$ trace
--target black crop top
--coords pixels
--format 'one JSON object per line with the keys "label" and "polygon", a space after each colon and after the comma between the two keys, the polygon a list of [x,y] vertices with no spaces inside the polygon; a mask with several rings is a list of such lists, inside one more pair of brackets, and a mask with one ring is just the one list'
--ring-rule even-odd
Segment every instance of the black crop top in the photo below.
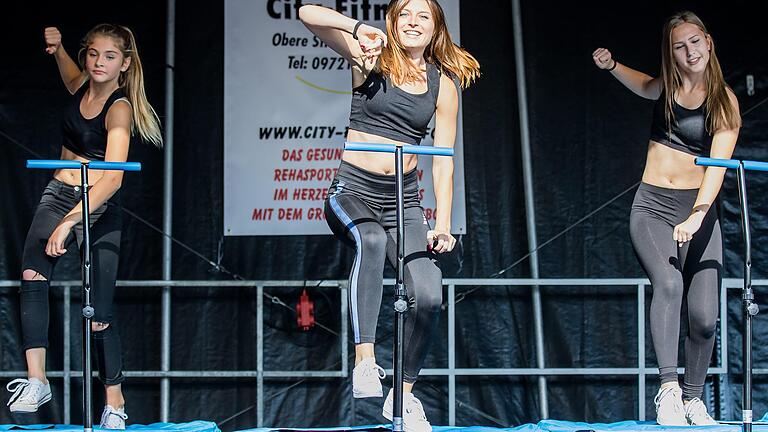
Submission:
{"label": "black crop top", "polygon": [[90,160],[104,160],[107,143],[106,116],[109,109],[116,100],[126,97],[121,88],[115,90],[105,102],[102,110],[98,115],[90,119],[84,118],[80,110],[81,101],[89,86],[85,83],[75,94],[67,105],[63,122],[63,146],[77,155]]}
{"label": "black crop top", "polygon": [[665,112],[665,94],[663,90],[654,107],[653,118],[651,126],[650,139],[677,150],[696,156],[709,156],[712,142],[712,135],[707,131],[706,122],[706,101],[697,109],[686,109],[673,100],[673,110],[674,116],[671,126],[667,122]]}
{"label": "black crop top", "polygon": [[411,144],[419,144],[426,134],[427,127],[435,112],[438,97],[440,82],[440,72],[436,66],[427,63],[427,92],[419,94],[409,93],[393,85],[392,80],[378,72],[371,71],[363,84],[353,89],[349,125],[350,129],[382,136],[400,142]]}

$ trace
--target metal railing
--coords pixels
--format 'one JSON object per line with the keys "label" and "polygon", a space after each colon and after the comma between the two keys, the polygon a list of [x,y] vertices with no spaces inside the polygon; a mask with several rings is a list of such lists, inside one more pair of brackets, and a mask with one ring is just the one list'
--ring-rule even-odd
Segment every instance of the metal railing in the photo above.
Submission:
{"label": "metal railing", "polygon": [[[638,420],[645,420],[646,377],[658,375],[658,369],[647,367],[645,359],[646,329],[646,291],[650,281],[640,278],[594,278],[590,279],[443,279],[443,285],[447,287],[448,367],[423,369],[420,374],[427,376],[445,376],[448,380],[448,404],[449,426],[456,424],[456,378],[467,376],[612,376],[637,375]],[[637,302],[637,363],[636,367],[534,368],[460,368],[456,366],[456,329],[457,287],[478,287],[511,286],[531,289],[535,287],[635,287]],[[124,376],[167,380],[186,378],[257,378],[257,426],[262,428],[264,421],[264,380],[291,378],[348,378],[348,302],[346,281],[175,281],[150,280],[145,281],[118,281],[118,286],[140,288],[160,288],[164,287],[185,288],[255,288],[257,292],[257,370],[211,370],[125,371]],[[340,290],[340,369],[331,371],[315,370],[264,370],[264,288],[291,288],[308,287]],[[64,422],[69,424],[71,417],[71,395],[72,379],[82,378],[82,372],[71,369],[71,319],[72,291],[81,289],[81,281],[54,281],[51,286],[63,288],[63,370],[47,372],[49,377],[63,379],[64,401]],[[723,279],[720,296],[720,353],[717,366],[709,368],[708,374],[726,374],[728,369],[728,344],[726,318],[728,289],[742,289],[742,279]],[[26,371],[0,371],[0,378],[13,378],[26,375]],[[0,289],[19,286],[18,281],[0,281]],[[768,286],[767,280],[753,280],[753,287]],[[168,334],[161,337],[162,344],[171,344],[170,328]],[[533,337],[543,337],[542,329],[536,326]],[[755,369],[754,374],[768,374],[768,369]],[[383,281],[385,286],[390,286],[395,282],[391,279]],[[169,406],[160,406],[160,412],[169,410]],[[170,347],[159,347],[160,351]],[[161,400],[162,405],[170,402]]]}

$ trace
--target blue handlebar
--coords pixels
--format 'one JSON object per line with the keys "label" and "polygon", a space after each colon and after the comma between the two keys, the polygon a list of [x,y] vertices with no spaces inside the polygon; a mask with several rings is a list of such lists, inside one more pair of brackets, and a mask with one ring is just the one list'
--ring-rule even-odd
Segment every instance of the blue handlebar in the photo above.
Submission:
{"label": "blue handlebar", "polygon": [[81,165],[81,162],[73,160],[27,160],[27,168],[34,169],[80,169]]}
{"label": "blue handlebar", "polygon": [[141,171],[141,163],[137,162],[111,162],[93,161],[88,164],[90,169],[107,170],[135,171]]}
{"label": "blue handlebar", "polygon": [[108,170],[135,171],[141,171],[141,163],[137,162],[106,162],[100,161],[82,162],[74,160],[27,160],[27,168],[34,169],[80,169],[83,164],[88,165],[89,169]]}
{"label": "blue handlebar", "polygon": [[738,160],[713,158],[695,157],[695,164],[701,166],[708,166],[728,168],[733,169],[737,169],[740,163]]}
{"label": "blue handlebar", "polygon": [[746,170],[764,171],[768,171],[768,163],[764,162],[754,161],[743,160],[745,161],[742,161],[743,165]]}
{"label": "blue handlebar", "polygon": [[764,162],[746,160],[742,161],[730,159],[709,158],[697,157],[695,160],[696,165],[705,166],[713,166],[726,168],[737,169],[741,163],[745,170],[762,171],[768,171],[768,163]]}
{"label": "blue handlebar", "polygon": [[[452,148],[426,146],[424,147],[412,145],[407,146],[402,146],[404,154],[413,154],[439,156],[454,156],[454,149]],[[395,153],[396,145],[392,144],[365,143],[349,142],[345,142],[344,149],[350,151],[367,151],[374,152]]]}

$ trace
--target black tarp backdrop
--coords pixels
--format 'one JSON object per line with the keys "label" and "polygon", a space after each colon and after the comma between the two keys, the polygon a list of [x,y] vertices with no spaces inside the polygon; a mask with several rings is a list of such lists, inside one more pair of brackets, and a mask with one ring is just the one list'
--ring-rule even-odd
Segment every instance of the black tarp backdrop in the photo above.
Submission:
{"label": "black tarp backdrop", "polygon": [[[659,68],[660,26],[667,15],[686,7],[698,12],[713,32],[726,78],[738,95],[745,118],[735,157],[766,161],[767,105],[755,106],[768,95],[768,70],[760,2],[651,2],[629,11],[615,2],[522,2],[539,244],[639,181],[642,170],[652,103],[636,97],[591,63],[591,51],[606,45],[622,63],[653,74]],[[223,92],[223,8],[220,3],[178,2],[176,19],[174,236],[244,279],[345,279],[353,253],[329,237],[222,237]],[[114,21],[131,26],[138,36],[150,100],[164,116],[165,5],[161,2],[105,3],[76,12],[62,3],[24,3],[3,14],[4,68],[0,69],[0,129],[6,157],[2,158],[0,279],[17,279],[24,236],[40,192],[51,173],[25,171],[24,160],[34,156],[17,144],[22,144],[46,158],[58,156],[59,121],[66,94],[42,42],[42,27],[56,24],[63,32],[66,49],[74,56],[79,38],[97,22]],[[464,1],[461,8],[462,44],[482,62],[484,77],[464,94],[464,114],[468,231],[454,254],[443,259],[446,277],[488,277],[527,253],[510,1]],[[174,279],[211,279],[211,288],[174,290],[172,369],[256,369],[255,296],[249,289],[216,289],[216,280],[232,279],[184,249],[174,245]],[[636,302],[632,288],[571,289],[543,287],[547,367],[630,367],[636,364]],[[459,367],[535,367],[530,296],[526,288],[500,287],[473,291],[457,307],[457,354]],[[539,252],[542,277],[642,277],[626,233],[632,190]],[[323,426],[381,422],[379,401],[351,401],[348,379],[270,381],[266,387],[265,423],[278,426]],[[458,424],[514,425],[539,419],[535,378],[472,377],[458,380]],[[610,422],[636,417],[636,380],[630,377],[551,378],[550,382],[550,418]],[[255,380],[173,380],[171,420],[211,419],[227,431],[255,426]],[[266,301],[266,369],[336,369],[339,355],[337,337],[317,328],[305,333],[297,330],[290,311]],[[123,289],[117,297],[127,370],[159,370],[160,289]],[[124,206],[157,226],[162,220],[162,153],[134,142],[130,158],[144,162],[144,172],[126,176]],[[161,236],[134,218],[126,216],[120,279],[158,279],[161,274]],[[728,297],[730,375],[707,389],[708,398],[717,402],[723,418],[738,418],[740,406],[740,307],[736,292]],[[18,299],[13,289],[0,293],[0,368],[17,371],[25,367],[18,346]],[[741,277],[740,231],[734,177],[726,177],[721,211],[726,242],[726,276]],[[124,385],[131,422],[148,423],[158,419],[159,386],[155,380],[129,379]],[[749,180],[753,219],[755,277],[764,277],[767,248],[759,242],[766,230],[764,193],[768,180],[755,173]],[[447,424],[447,379],[426,376],[417,389],[433,424]],[[1,422],[61,422],[61,380],[53,379],[54,400],[36,416],[11,418],[6,410],[0,411]],[[321,322],[338,331],[338,293],[309,288]],[[61,369],[61,291],[53,291],[49,370]],[[391,355],[387,288],[380,324],[378,356],[385,364]],[[447,367],[445,313],[426,367]],[[767,326],[762,315],[755,321],[755,366],[765,368]],[[759,417],[768,407],[766,379],[759,377],[755,389],[755,412]],[[68,255],[57,269],[56,280],[77,278],[77,259]],[[504,277],[528,277],[527,260],[505,272]],[[269,291],[289,304],[295,302],[300,290]],[[657,383],[650,379],[647,390],[647,416],[653,416],[652,399]],[[758,93],[746,96],[745,75],[754,74]],[[648,333],[645,357],[651,367],[655,361]],[[75,380],[71,406],[78,407],[80,389]],[[79,343],[74,343],[72,366],[79,368]],[[71,326],[76,340],[81,326]],[[82,421],[75,407],[73,422]]]}

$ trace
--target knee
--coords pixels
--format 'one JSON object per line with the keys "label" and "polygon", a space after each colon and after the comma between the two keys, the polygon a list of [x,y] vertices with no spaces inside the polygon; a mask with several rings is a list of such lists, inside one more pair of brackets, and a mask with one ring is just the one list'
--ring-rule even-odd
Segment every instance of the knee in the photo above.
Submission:
{"label": "knee", "polygon": [[717,326],[717,318],[716,316],[712,318],[706,317],[699,317],[691,320],[689,332],[692,338],[703,340],[708,340],[714,337]]}
{"label": "knee", "polygon": [[369,230],[361,231],[361,236],[360,240],[361,244],[361,248],[365,251],[377,251],[384,252],[386,249],[387,240],[387,236],[383,229],[377,230]]}
{"label": "knee", "polygon": [[434,289],[420,294],[416,296],[416,301],[417,307],[421,310],[432,312],[437,312],[441,309],[442,303],[442,289]]}
{"label": "knee", "polygon": [[655,278],[652,280],[653,294],[654,298],[669,300],[682,299],[683,291],[684,291],[682,281],[673,277],[665,277],[663,278]]}
{"label": "knee", "polygon": [[[432,311],[437,311],[441,308],[443,299],[442,296],[442,283],[440,278],[430,277],[420,278],[418,277],[414,279],[413,286],[415,290],[414,300],[419,310]],[[437,269],[437,276],[441,273]]]}
{"label": "knee", "polygon": [[32,269],[25,269],[22,273],[22,278],[20,279],[27,281],[43,281],[47,280],[46,278],[37,271]]}
{"label": "knee", "polygon": [[109,329],[110,324],[106,322],[97,321],[93,321],[91,324],[92,331],[95,332],[99,332],[107,330],[108,327]]}

